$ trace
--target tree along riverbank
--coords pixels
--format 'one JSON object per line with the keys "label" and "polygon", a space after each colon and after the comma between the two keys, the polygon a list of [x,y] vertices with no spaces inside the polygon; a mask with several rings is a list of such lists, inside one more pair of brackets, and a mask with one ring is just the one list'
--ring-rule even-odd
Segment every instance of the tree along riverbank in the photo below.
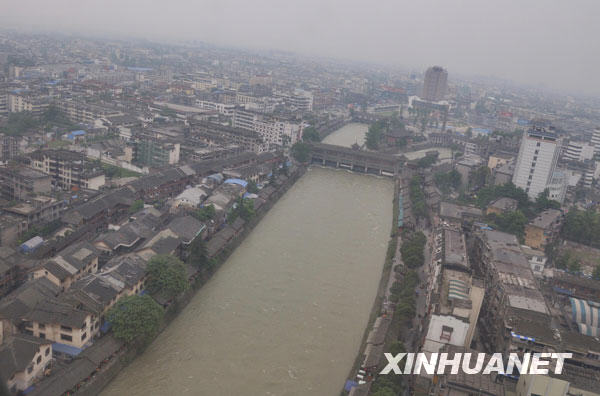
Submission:
{"label": "tree along riverbank", "polygon": [[[80,382],[71,381],[76,384],[68,393],[72,394],[90,396],[99,394],[120,372],[124,368],[138,356],[143,353],[145,349],[178,315],[188,304],[200,289],[207,283],[220,267],[251,232],[274,205],[305,172],[306,168],[302,166],[293,169],[290,173],[288,178],[276,185],[276,189],[266,202],[255,212],[255,216],[248,221],[241,232],[237,234],[215,258],[215,265],[206,270],[199,270],[195,275],[187,290],[166,307],[160,327],[157,333],[153,336],[151,341],[141,348],[122,346],[103,361],[94,374],[74,368],[73,373],[81,372]],[[105,336],[96,342],[100,345],[102,339],[113,336]],[[102,353],[102,349],[97,352]]]}

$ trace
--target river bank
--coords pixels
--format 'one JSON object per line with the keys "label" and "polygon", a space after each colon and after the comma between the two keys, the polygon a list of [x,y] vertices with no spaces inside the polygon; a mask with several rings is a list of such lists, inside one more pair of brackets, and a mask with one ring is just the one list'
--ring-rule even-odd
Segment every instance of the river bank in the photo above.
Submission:
{"label": "river bank", "polygon": [[[350,371],[347,377],[349,381],[357,381],[356,374],[360,368],[365,358],[365,353],[368,346],[367,341],[377,319],[381,315],[393,314],[393,311],[389,312],[390,308],[386,304],[387,294],[394,265],[395,257],[398,253],[400,237],[397,231],[397,222],[399,210],[399,205],[400,179],[395,178],[394,181],[394,191],[392,216],[393,220],[390,232],[390,237],[388,242],[385,261],[379,283],[376,297],[373,303],[369,316],[369,320],[364,329],[363,335],[357,355]],[[348,395],[348,389],[343,389],[339,395]]]}
{"label": "river bank", "polygon": [[274,206],[242,243],[232,252],[227,261],[145,353],[123,371],[103,392],[102,396],[162,394],[173,392],[177,394],[253,394],[260,395],[305,394],[329,396],[337,393],[353,362],[375,297],[385,257],[391,221],[393,185],[388,178],[369,177],[349,172],[311,167]]}
{"label": "river bank", "polygon": [[[276,190],[260,208],[256,210],[256,214],[250,221],[245,224],[243,231],[233,238],[222,252],[216,258],[216,265],[209,271],[199,272],[188,290],[167,307],[161,326],[153,341],[171,324],[188,305],[193,298],[218,271],[228,258],[260,222],[275,204],[306,171],[306,167],[296,167],[285,181],[277,185]],[[119,348],[112,358],[92,377],[86,376],[82,377],[81,385],[77,385],[75,395],[90,396],[98,395],[116,376],[139,356],[143,354],[145,350],[129,349],[123,346]]]}

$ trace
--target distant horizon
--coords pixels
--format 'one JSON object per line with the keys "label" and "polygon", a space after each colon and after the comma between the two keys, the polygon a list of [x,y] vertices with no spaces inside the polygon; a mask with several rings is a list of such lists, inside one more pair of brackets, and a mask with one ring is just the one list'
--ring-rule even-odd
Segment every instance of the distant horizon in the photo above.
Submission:
{"label": "distant horizon", "polygon": [[65,36],[90,40],[116,40],[124,43],[145,42],[149,44],[156,44],[178,46],[201,44],[224,50],[244,50],[265,56],[264,52],[274,52],[287,53],[307,59],[338,62],[348,64],[359,64],[389,68],[405,73],[417,73],[422,77],[428,67],[440,66],[447,70],[449,83],[456,85],[456,81],[463,83],[482,83],[477,80],[489,80],[484,83],[506,84],[523,89],[540,91],[547,94],[570,96],[580,99],[600,100],[600,93],[594,94],[582,92],[576,92],[566,89],[553,88],[541,83],[536,84],[521,82],[506,77],[490,74],[474,73],[468,74],[455,71],[440,63],[420,66],[413,66],[402,64],[381,62],[305,53],[295,51],[287,49],[264,47],[243,46],[234,44],[221,44],[197,39],[161,38],[151,38],[141,35],[133,35],[102,31],[89,32],[85,34],[78,32],[66,30],[44,29],[28,29],[16,27],[0,27],[0,33],[7,32],[29,35]]}
{"label": "distant horizon", "polygon": [[199,3],[188,0],[148,3],[141,0],[90,0],[83,2],[56,0],[51,3],[39,0],[29,0],[27,5],[11,3],[5,5],[0,20],[3,26],[21,30],[138,37],[145,37],[151,41],[200,41],[219,46],[234,46],[258,50],[274,49],[310,56],[321,56],[423,70],[430,65],[442,65],[453,75],[484,75],[559,92],[600,97],[600,29],[595,18],[600,14],[600,2],[592,0],[577,0],[567,3],[549,0],[483,2],[476,0],[426,0],[416,3],[403,0],[383,0],[372,5],[356,0],[313,0],[281,2],[274,0],[256,0],[250,3],[239,0],[205,0]]}

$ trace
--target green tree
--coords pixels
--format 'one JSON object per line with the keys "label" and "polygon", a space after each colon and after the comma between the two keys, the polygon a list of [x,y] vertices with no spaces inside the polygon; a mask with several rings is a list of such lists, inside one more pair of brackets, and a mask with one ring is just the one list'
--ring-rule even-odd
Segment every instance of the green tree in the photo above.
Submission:
{"label": "green tree", "polygon": [[379,123],[375,123],[369,126],[368,130],[365,135],[365,141],[367,148],[373,150],[377,150],[383,134],[383,126]]}
{"label": "green tree", "polygon": [[135,213],[144,208],[144,201],[142,200],[137,200],[133,202],[129,209],[129,213]]}
{"label": "green tree", "polygon": [[598,264],[593,271],[592,276],[592,278],[596,280],[600,280],[600,264]]}
{"label": "green tree", "polygon": [[492,227],[496,228],[500,231],[512,234],[518,237],[521,242],[524,242],[525,226],[528,222],[527,217],[519,210],[497,214],[493,213],[487,216],[488,221]]}
{"label": "green tree", "polygon": [[567,269],[571,260],[571,252],[568,250],[566,250],[559,255],[555,261],[555,266],[560,269]]}
{"label": "green tree", "polygon": [[537,213],[541,212],[547,209],[561,209],[561,204],[557,201],[549,199],[549,189],[547,188],[542,192],[540,193],[536,199],[534,207]]}
{"label": "green tree", "polygon": [[240,197],[234,208],[230,212],[227,219],[228,223],[233,223],[238,216],[247,221],[251,220],[255,216],[254,201],[250,199],[244,199]]}
{"label": "green tree", "polygon": [[469,188],[474,189],[479,189],[484,186],[485,186],[490,176],[490,170],[485,164],[474,171],[470,173],[468,182],[469,184]]}
{"label": "green tree", "polygon": [[394,392],[394,389],[387,387],[382,387],[375,392],[370,394],[373,396],[396,396],[397,394],[395,390]]}
{"label": "green tree", "polygon": [[317,130],[313,127],[308,127],[303,129],[302,135],[302,139],[305,141],[320,142],[321,138]]}
{"label": "green tree", "polygon": [[417,160],[417,166],[421,168],[426,168],[431,166],[437,162],[439,156],[439,152],[434,152],[436,153],[426,155],[423,157]]}
{"label": "green tree", "polygon": [[389,348],[389,353],[393,353],[391,354],[396,355],[399,353],[405,353],[406,351],[404,344],[400,341],[396,341],[392,343]]}
{"label": "green tree", "polygon": [[3,127],[0,128],[0,132],[2,132],[8,135],[19,136],[29,131],[40,127],[40,123],[39,119],[34,116],[32,112],[26,111],[22,111],[24,112],[10,113],[6,122]]}
{"label": "green tree", "polygon": [[249,180],[247,185],[246,188],[247,192],[256,194],[257,193],[259,192],[257,185],[254,181],[250,180]]}
{"label": "green tree", "polygon": [[216,211],[214,205],[210,204],[200,208],[192,214],[199,220],[202,221],[206,221],[214,218],[216,214]]}
{"label": "green tree", "polygon": [[292,155],[298,162],[305,163],[309,161],[310,157],[310,147],[307,143],[301,142],[297,142],[292,146],[291,151]]}
{"label": "green tree", "polygon": [[574,258],[569,262],[568,267],[569,272],[573,273],[577,273],[581,271],[581,263],[579,259],[578,258]]}
{"label": "green tree", "polygon": [[157,332],[161,323],[164,312],[163,308],[158,304],[149,296],[132,295],[120,298],[107,314],[107,321],[111,324],[114,336],[128,344],[137,343],[141,345],[147,344]]}
{"label": "green tree", "polygon": [[404,240],[402,245],[400,249],[402,259],[404,264],[410,268],[416,268],[422,266],[424,263],[424,249],[426,242],[426,237],[422,232],[418,232],[411,235],[407,236]]}
{"label": "green tree", "polygon": [[147,268],[148,279],[147,288],[149,292],[155,295],[160,295],[169,299],[175,297],[185,291],[188,287],[188,283],[185,265],[180,260],[173,256],[165,255],[156,255],[149,260]]}
{"label": "green tree", "polygon": [[198,237],[190,244],[189,251],[188,262],[193,265],[199,268],[205,268],[211,264],[209,259],[206,244],[202,238]]}
{"label": "green tree", "polygon": [[454,169],[448,172],[439,172],[434,175],[434,179],[436,184],[442,193],[448,194],[451,189],[458,189],[461,184],[461,176],[459,172]]}

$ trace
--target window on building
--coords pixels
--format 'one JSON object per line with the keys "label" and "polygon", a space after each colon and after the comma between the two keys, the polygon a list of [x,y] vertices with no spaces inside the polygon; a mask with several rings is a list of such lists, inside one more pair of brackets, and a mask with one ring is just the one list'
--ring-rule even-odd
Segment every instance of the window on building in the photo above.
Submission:
{"label": "window on building", "polygon": [[27,373],[30,374],[33,370],[33,366],[29,366],[27,369]]}
{"label": "window on building", "polygon": [[41,354],[39,357],[38,355],[37,361],[36,359],[37,364],[41,363],[42,358]]}
{"label": "window on building", "polygon": [[45,351],[45,356],[48,356],[50,352],[50,347],[47,347]]}
{"label": "window on building", "polygon": [[38,323],[38,328],[41,329],[45,329],[45,324],[41,323]]}
{"label": "window on building", "polygon": [[61,330],[71,332],[72,330],[72,328],[67,326],[62,326],[61,324]]}
{"label": "window on building", "polygon": [[83,333],[81,336],[81,341],[84,341],[87,337],[87,333]]}
{"label": "window on building", "polygon": [[70,341],[72,341],[72,337],[71,335],[61,334],[61,340]]}
{"label": "window on building", "polygon": [[39,338],[43,339],[47,338],[46,337],[45,333],[39,333]]}
{"label": "window on building", "polygon": [[440,335],[440,340],[444,340],[448,342],[450,342],[453,329],[452,327],[447,326],[443,325],[445,326],[442,326],[442,331]]}

